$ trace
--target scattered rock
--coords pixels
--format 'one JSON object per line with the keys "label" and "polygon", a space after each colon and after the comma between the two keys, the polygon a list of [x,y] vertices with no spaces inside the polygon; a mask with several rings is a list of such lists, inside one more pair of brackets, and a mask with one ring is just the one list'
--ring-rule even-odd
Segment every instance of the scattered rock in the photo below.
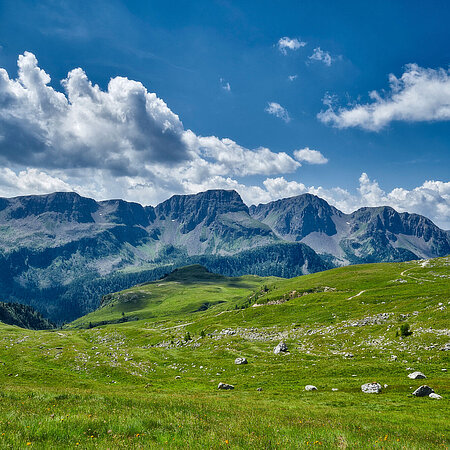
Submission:
{"label": "scattered rock", "polygon": [[238,365],[248,364],[248,362],[246,358],[242,357],[239,357],[235,359],[235,364]]}
{"label": "scattered rock", "polygon": [[287,352],[288,350],[288,348],[286,344],[287,343],[281,342],[273,349],[274,354],[278,354],[282,352]]}
{"label": "scattered rock", "polygon": [[333,388],[330,390],[334,391],[338,391],[338,388]]}
{"label": "scattered rock", "polygon": [[344,356],[346,358],[352,358],[355,356],[351,353],[345,353]]}
{"label": "scattered rock", "polygon": [[381,313],[373,316],[369,316],[364,318],[357,321],[350,321],[347,323],[351,326],[362,327],[360,326],[372,325],[381,324],[389,320],[391,315],[393,315],[393,313]]}
{"label": "scattered rock", "polygon": [[391,355],[391,360],[396,361],[397,360],[397,356],[395,355]]}
{"label": "scattered rock", "polygon": [[372,393],[376,393],[376,394],[380,393],[382,388],[381,384],[380,384],[376,382],[371,382],[373,383],[367,383],[362,385],[361,388],[362,392],[365,393],[371,394]]}
{"label": "scattered rock", "polygon": [[387,389],[389,385],[388,384],[384,384],[383,386],[386,390]]}
{"label": "scattered rock", "polygon": [[229,335],[229,336],[237,334],[236,333],[236,331],[231,329],[226,329],[222,330],[220,334],[225,335]]}
{"label": "scattered rock", "polygon": [[421,372],[418,371],[408,374],[408,377],[411,379],[424,379],[427,377]]}
{"label": "scattered rock", "polygon": [[313,391],[317,390],[317,387],[313,385],[306,385],[305,388],[306,391]]}
{"label": "scattered rock", "polygon": [[181,379],[181,376],[177,375],[175,378],[176,380]]}
{"label": "scattered rock", "polygon": [[450,351],[450,342],[449,342],[445,344],[441,349],[443,351]]}
{"label": "scattered rock", "polygon": [[434,393],[430,393],[428,396],[430,397],[428,398],[436,399],[438,400],[443,398],[442,397],[442,396],[438,394]]}
{"label": "scattered rock", "polygon": [[434,393],[434,390],[430,387],[426,385],[423,385],[418,388],[412,393],[414,396],[421,397],[429,396],[430,394]]}
{"label": "scattered rock", "polygon": [[258,386],[257,391],[262,391],[263,390],[260,386],[259,388]]}
{"label": "scattered rock", "polygon": [[234,389],[234,386],[232,385],[221,382],[220,382],[218,386],[218,389],[226,390],[230,390]]}

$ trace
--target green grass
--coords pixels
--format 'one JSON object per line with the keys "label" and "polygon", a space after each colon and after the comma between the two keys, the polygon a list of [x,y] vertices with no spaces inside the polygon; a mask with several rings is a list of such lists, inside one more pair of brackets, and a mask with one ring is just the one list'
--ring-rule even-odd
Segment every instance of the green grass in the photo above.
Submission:
{"label": "green grass", "polygon": [[[36,332],[0,324],[0,448],[293,448],[344,448],[425,449],[448,448],[450,381],[448,352],[439,350],[449,340],[450,258],[440,258],[425,264],[418,262],[353,266],[287,280],[252,276],[229,278],[206,273],[197,265],[178,271],[165,279],[111,295],[104,307],[55,332]],[[444,399],[414,398],[410,393],[421,384],[430,384]],[[362,394],[361,383],[376,381],[389,386],[377,395]],[[289,354],[274,355],[272,350],[282,338],[289,346]],[[404,338],[394,336],[402,323],[411,324],[412,335]],[[409,380],[407,368],[425,372],[427,380]],[[124,323],[95,326],[99,322],[121,320],[123,312],[127,318],[138,318]],[[219,381],[235,385],[234,391],[217,391]],[[250,364],[240,366],[233,364],[236,356],[245,356]],[[363,326],[355,326],[366,317],[378,317],[380,324],[373,319]],[[317,385],[317,392],[305,392],[305,384]],[[391,313],[387,319],[380,321],[381,313]],[[184,341],[187,330],[193,339]],[[353,358],[343,357],[346,352],[354,354]]]}

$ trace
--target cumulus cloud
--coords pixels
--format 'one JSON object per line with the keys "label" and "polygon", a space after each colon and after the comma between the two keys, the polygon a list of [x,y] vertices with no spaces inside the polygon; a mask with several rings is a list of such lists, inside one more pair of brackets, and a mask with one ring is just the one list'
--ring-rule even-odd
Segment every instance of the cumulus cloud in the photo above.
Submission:
{"label": "cumulus cloud", "polygon": [[38,66],[38,61],[32,53],[26,52],[18,58],[18,78],[11,79],[5,69],[0,69],[0,164],[6,166],[27,167],[51,170],[95,169],[108,172],[111,176],[157,179],[166,175],[165,168],[169,167],[170,171],[195,172],[194,164],[212,176],[220,170],[222,175],[236,174],[237,160],[243,173],[268,175],[285,172],[287,167],[294,170],[299,165],[285,153],[275,153],[266,148],[253,150],[245,148],[228,139],[198,136],[190,130],[185,130],[179,117],[154,93],[149,92],[141,83],[122,77],[111,78],[105,91],[91,82],[81,68],[73,69],[62,82],[64,92],[59,92],[50,85],[51,77]]}
{"label": "cumulus cloud", "polygon": [[307,57],[311,60],[319,61],[323,62],[326,66],[331,66],[333,60],[331,56],[328,51],[324,51],[319,47],[315,48],[314,48],[312,56]]}
{"label": "cumulus cloud", "polygon": [[298,48],[304,47],[308,44],[296,38],[283,37],[281,38],[280,38],[277,44],[279,51],[285,55],[286,55],[288,50],[294,51],[300,49]]}
{"label": "cumulus cloud", "polygon": [[329,102],[329,97],[325,98],[328,108],[317,115],[322,122],[341,128],[358,127],[372,131],[378,131],[394,121],[415,122],[446,121],[450,120],[450,70],[422,68],[416,64],[408,64],[399,79],[393,74],[389,74],[389,90],[383,95],[374,90],[368,94],[373,102],[364,104],[356,104],[347,108],[334,109],[333,102]]}
{"label": "cumulus cloud", "polygon": [[306,148],[294,151],[294,156],[297,161],[302,162],[306,162],[310,164],[326,164],[329,160],[323,156],[321,152],[316,150],[310,149],[307,146]]}
{"label": "cumulus cloud", "polygon": [[1,194],[4,196],[31,195],[37,192],[42,194],[55,192],[56,191],[72,191],[73,187],[68,184],[58,177],[54,177],[44,172],[34,169],[23,170],[17,173],[8,168],[0,168],[0,184]]}
{"label": "cumulus cloud", "polygon": [[246,149],[239,145],[231,139],[219,139],[215,137],[199,137],[198,140],[203,157],[208,158],[212,158],[218,166],[218,173],[228,172],[232,174],[249,175],[293,172],[301,165],[285,152],[275,153],[266,148],[260,148],[252,151]]}
{"label": "cumulus cloud", "polygon": [[274,102],[269,102],[264,110],[268,113],[277,117],[281,119],[285,122],[288,123],[291,119],[286,109],[278,103]]}
{"label": "cumulus cloud", "polygon": [[142,84],[122,77],[111,79],[105,92],[90,82],[82,69],[73,69],[62,83],[67,94],[56,91],[50,85],[51,77],[38,67],[36,56],[26,51],[18,60],[19,75],[16,80],[10,78],[5,70],[0,69],[0,162],[57,168],[92,167],[107,169],[119,175],[135,174],[139,167],[144,169],[148,161],[164,164],[182,162],[190,158],[183,140],[184,130],[181,121],[156,94],[148,92]]}
{"label": "cumulus cloud", "polygon": [[289,75],[288,77],[289,81],[293,81],[298,78],[298,75],[296,74],[292,75]]}

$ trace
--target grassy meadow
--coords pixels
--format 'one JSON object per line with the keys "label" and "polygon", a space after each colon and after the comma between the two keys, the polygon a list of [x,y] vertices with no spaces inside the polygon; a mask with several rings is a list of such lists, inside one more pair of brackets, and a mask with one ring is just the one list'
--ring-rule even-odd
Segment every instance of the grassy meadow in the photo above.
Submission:
{"label": "grassy meadow", "polygon": [[[107,296],[100,309],[56,331],[33,331],[0,324],[0,448],[34,448],[137,448],[210,448],[291,449],[316,447],[346,449],[448,449],[450,440],[450,410],[449,351],[442,350],[450,341],[450,257],[426,261],[352,266],[290,279],[250,277],[229,278],[207,273],[198,265],[179,270],[164,279]],[[424,383],[444,397],[440,400],[412,397],[412,391]],[[380,394],[363,394],[361,384],[374,381],[386,386]],[[274,347],[281,341],[287,342],[288,353],[273,354]],[[406,376],[413,371],[422,371],[428,379],[415,381]],[[410,324],[411,336],[397,336],[401,324]],[[217,390],[219,381],[234,385],[234,391]],[[249,364],[235,365],[235,357],[246,357]],[[317,387],[317,391],[304,391],[307,383]]]}

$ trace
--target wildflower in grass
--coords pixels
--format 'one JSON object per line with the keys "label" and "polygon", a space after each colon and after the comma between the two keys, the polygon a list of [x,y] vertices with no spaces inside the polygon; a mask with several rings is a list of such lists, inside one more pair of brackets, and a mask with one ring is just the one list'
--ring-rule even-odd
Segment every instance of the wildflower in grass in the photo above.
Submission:
{"label": "wildflower in grass", "polygon": [[31,444],[31,442],[27,442],[27,444],[25,445],[30,446]]}
{"label": "wildflower in grass", "polygon": [[229,444],[229,441],[227,440],[224,441],[226,442],[224,443]]}

